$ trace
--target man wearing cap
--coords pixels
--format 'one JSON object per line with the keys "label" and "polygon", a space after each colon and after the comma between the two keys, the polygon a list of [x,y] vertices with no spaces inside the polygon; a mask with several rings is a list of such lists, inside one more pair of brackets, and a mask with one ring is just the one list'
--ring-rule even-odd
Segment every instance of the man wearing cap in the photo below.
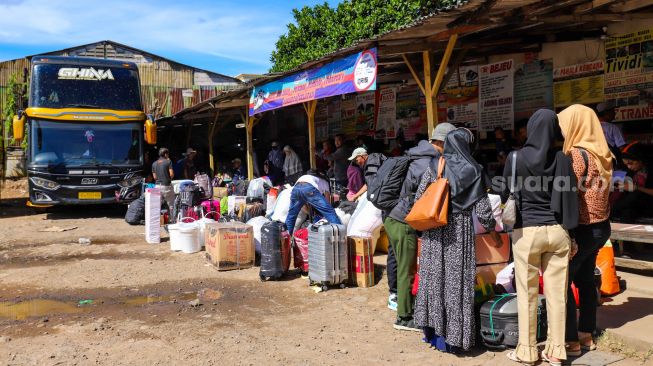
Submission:
{"label": "man wearing cap", "polygon": [[615,164],[618,166],[622,164],[621,153],[621,148],[626,145],[626,141],[619,126],[615,125],[613,122],[615,118],[615,105],[611,102],[605,102],[597,104],[596,108],[597,116],[599,117],[605,138],[611,151],[616,158]]}
{"label": "man wearing cap", "polygon": [[393,326],[396,329],[402,330],[421,331],[414,323],[413,316],[414,297],[411,292],[416,270],[417,252],[417,232],[404,221],[414,203],[414,197],[419,185],[422,176],[435,159],[439,158],[442,154],[446,135],[456,127],[448,123],[440,123],[435,128],[432,133],[430,142],[423,140],[419,142],[417,146],[408,151],[411,159],[406,178],[403,184],[397,205],[389,212],[384,212],[384,226],[395,255],[397,263],[397,319]]}
{"label": "man wearing cap", "polygon": [[[362,169],[361,181],[363,183],[359,189],[351,191],[354,187],[348,187],[349,191],[348,196],[348,200],[352,201],[356,201],[360,197],[367,192],[367,181],[362,181],[363,175],[366,179],[369,173],[366,168],[366,163],[368,159],[368,154],[366,148],[360,147],[354,150],[352,154],[348,160],[355,164]],[[349,177],[349,170],[348,175]],[[351,179],[350,184],[351,186]]]}
{"label": "man wearing cap", "polygon": [[271,150],[268,155],[267,159],[270,164],[269,168],[273,170],[272,176],[276,178],[277,182],[272,182],[276,184],[283,181],[283,171],[285,156],[285,154],[279,145],[279,142],[275,140],[271,144]]}
{"label": "man wearing cap", "polygon": [[[347,189],[348,189],[347,198],[350,201],[355,201],[358,197],[357,193],[360,191],[365,184],[363,177],[363,172],[362,167],[355,162],[353,160],[354,155],[348,159],[350,163],[347,169],[347,176],[348,180]],[[353,154],[360,155],[367,155],[367,151],[363,148],[356,148]]]}

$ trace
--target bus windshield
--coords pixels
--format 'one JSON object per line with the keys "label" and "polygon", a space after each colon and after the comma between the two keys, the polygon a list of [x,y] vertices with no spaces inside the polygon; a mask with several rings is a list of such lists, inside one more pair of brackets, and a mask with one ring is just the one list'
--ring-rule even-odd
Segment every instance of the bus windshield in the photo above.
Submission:
{"label": "bus windshield", "polygon": [[81,165],[142,165],[142,125],[138,123],[123,123],[119,124],[97,123],[73,123],[36,120],[31,120],[31,162],[37,164],[51,164],[68,166]]}
{"label": "bus windshield", "polygon": [[36,64],[33,69],[30,102],[30,107],[59,108],[89,108],[123,110],[142,110],[139,89],[139,83],[137,70],[117,67],[87,67],[76,65],[48,64]]}

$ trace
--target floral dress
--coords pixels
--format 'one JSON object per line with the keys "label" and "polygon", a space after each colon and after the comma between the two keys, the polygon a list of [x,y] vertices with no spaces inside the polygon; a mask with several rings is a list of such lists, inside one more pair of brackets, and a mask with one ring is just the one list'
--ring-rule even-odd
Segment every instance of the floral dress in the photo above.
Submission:
{"label": "floral dress", "polygon": [[[422,236],[421,253],[419,259],[419,285],[414,314],[416,325],[424,328],[428,338],[435,337],[444,338],[446,345],[467,350],[473,346],[476,336],[474,310],[474,292],[476,272],[474,228],[472,218],[473,209],[482,226],[489,230],[494,230],[495,223],[489,199],[486,195],[467,210],[459,213],[450,213],[448,225],[424,232]],[[419,199],[430,183],[437,179],[430,167],[423,176],[415,199]]]}

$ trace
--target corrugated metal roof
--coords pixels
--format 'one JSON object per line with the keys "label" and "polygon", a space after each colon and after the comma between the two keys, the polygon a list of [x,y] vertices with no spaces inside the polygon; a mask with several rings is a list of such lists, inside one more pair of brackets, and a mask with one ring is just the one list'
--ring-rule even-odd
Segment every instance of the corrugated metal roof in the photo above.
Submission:
{"label": "corrugated metal roof", "polygon": [[30,59],[35,56],[41,55],[45,55],[68,52],[78,49],[98,44],[110,44],[146,55],[163,60],[172,64],[178,65],[182,67],[213,74],[232,80],[232,81],[240,83],[241,81],[233,77],[207,70],[184,64],[170,59],[165,57],[161,56],[130,46],[113,41],[109,40],[104,40],[102,41],[94,42],[53,51],[26,56],[26,58]]}

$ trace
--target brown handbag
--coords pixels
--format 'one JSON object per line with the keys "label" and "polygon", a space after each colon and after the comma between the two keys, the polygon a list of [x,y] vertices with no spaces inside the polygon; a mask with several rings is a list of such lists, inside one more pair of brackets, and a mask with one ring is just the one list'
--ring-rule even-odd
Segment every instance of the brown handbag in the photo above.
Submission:
{"label": "brown handbag", "polygon": [[448,221],[450,191],[448,179],[442,177],[445,164],[444,157],[440,157],[438,167],[437,177],[435,181],[429,185],[424,193],[414,204],[411,210],[405,220],[408,225],[419,231],[424,231],[447,225]]}

